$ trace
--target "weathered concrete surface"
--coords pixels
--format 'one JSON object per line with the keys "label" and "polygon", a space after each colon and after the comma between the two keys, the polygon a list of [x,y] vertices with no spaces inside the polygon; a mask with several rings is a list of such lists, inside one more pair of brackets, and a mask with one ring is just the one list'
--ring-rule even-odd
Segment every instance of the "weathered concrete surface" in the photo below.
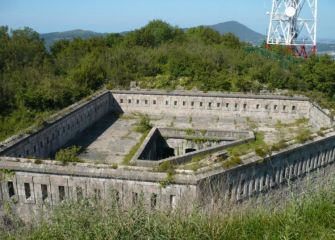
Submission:
{"label": "weathered concrete surface", "polygon": [[[166,183],[166,173],[153,172],[151,168],[129,166],[112,169],[111,163],[120,163],[127,152],[138,142],[141,135],[132,131],[132,125],[136,122],[131,113],[149,114],[155,127],[165,127],[234,130],[250,130],[255,128],[265,132],[265,140],[270,143],[277,141],[277,135],[285,134],[295,128],[288,127],[280,128],[275,126],[279,120],[284,123],[293,122],[304,117],[310,120],[304,126],[312,125],[315,130],[322,126],[328,127],[333,124],[333,120],[326,112],[305,98],[298,97],[221,94],[211,94],[187,92],[178,93],[131,91],[107,91],[92,97],[86,101],[68,108],[65,114],[60,114],[54,121],[50,121],[46,127],[30,134],[11,139],[1,146],[0,155],[12,158],[1,157],[0,168],[15,173],[2,179],[0,191],[0,202],[10,201],[22,216],[28,216],[42,207],[56,205],[64,199],[76,199],[81,195],[89,197],[98,197],[108,203],[111,190],[116,190],[119,194],[120,203],[126,207],[133,204],[139,195],[143,195],[148,206],[153,193],[157,198],[157,208],[162,209],[170,208],[187,201],[188,207],[192,206],[193,201],[207,205],[222,199],[235,202],[245,199],[284,183],[288,179],[294,179],[333,163],[335,159],[335,134],[332,129],[321,136],[303,144],[296,144],[282,150],[263,160],[254,155],[244,159],[242,164],[229,169],[224,169],[221,164],[216,164],[200,169],[196,172],[177,170],[173,180],[164,188],[162,183]],[[42,161],[42,165],[34,159],[23,159],[29,156],[44,157],[50,155],[66,144],[70,144],[70,139],[87,148],[80,156],[90,162],[64,166],[54,161]],[[125,113],[124,117],[116,118],[115,111]],[[43,199],[42,187],[47,190],[47,198]]]}
{"label": "weathered concrete surface", "polygon": [[86,130],[70,143],[69,145],[75,145],[80,146],[85,150],[78,157],[88,162],[105,163],[111,164],[114,163],[120,164],[123,160],[124,156],[128,154],[130,150],[140,139],[141,135],[133,130],[136,119],[123,117],[119,117],[113,113],[110,113],[105,116],[90,128]]}

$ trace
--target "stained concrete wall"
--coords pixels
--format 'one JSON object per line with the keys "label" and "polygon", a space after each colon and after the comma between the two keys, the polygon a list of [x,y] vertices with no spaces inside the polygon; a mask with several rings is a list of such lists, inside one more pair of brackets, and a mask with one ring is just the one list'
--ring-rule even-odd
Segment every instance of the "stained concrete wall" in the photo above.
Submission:
{"label": "stained concrete wall", "polygon": [[[221,201],[239,201],[269,190],[287,182],[333,163],[335,159],[335,133],[311,142],[274,154],[271,158],[267,158],[260,162],[254,162],[227,170],[220,169],[192,174],[176,174],[175,183],[163,188],[158,183],[166,178],[166,174],[150,172],[118,169],[116,170],[106,167],[83,164],[68,166],[63,166],[51,161],[41,165],[35,164],[23,159],[3,158],[0,162],[0,169],[12,169],[16,174],[1,180],[0,197],[0,202],[11,201],[22,214],[28,216],[36,211],[42,206],[55,206],[65,199],[77,200],[79,191],[83,197],[95,197],[107,203],[117,201],[123,206],[131,206],[142,196],[146,207],[151,207],[151,200],[154,195],[156,199],[155,209],[169,209],[184,203],[190,208],[194,202],[209,205]],[[14,196],[9,196],[8,182],[14,183]],[[47,186],[47,197],[43,199],[42,184]],[[25,188],[28,184],[31,193],[28,198]],[[62,194],[61,187],[64,191]]]}
{"label": "stained concrete wall", "polygon": [[241,94],[226,94],[194,92],[170,92],[148,91],[112,91],[114,99],[114,104],[121,107],[124,112],[138,112],[156,114],[171,114],[185,116],[185,114],[194,115],[203,115],[209,114],[221,117],[250,117],[253,119],[262,119],[263,122],[265,119],[284,120],[293,120],[301,118],[306,118],[311,119],[311,123],[317,127],[324,126],[328,127],[333,124],[332,118],[323,110],[315,104],[311,103],[308,98],[302,97],[276,96]]}
{"label": "stained concrete wall", "polygon": [[259,162],[255,162],[241,166],[222,172],[217,172],[207,173],[208,177],[199,181],[198,197],[205,204],[214,203],[218,201],[239,201],[257,194],[265,192],[297,178],[302,177],[310,172],[334,163],[335,159],[335,134],[333,133],[328,137],[296,147],[292,147],[292,149],[283,151],[265,159]]}
{"label": "stained concrete wall", "polygon": [[97,93],[97,94],[84,101],[71,106],[54,116],[47,122],[45,127],[31,134],[28,134],[24,136],[17,136],[0,147],[0,155],[20,157],[27,157],[32,156],[38,158],[48,158],[75,136],[90,126],[111,110],[111,96],[109,91]]}
{"label": "stained concrete wall", "polygon": [[[281,184],[290,179],[303,175],[318,168],[326,166],[334,162],[335,154],[335,136],[333,135],[274,155],[259,163],[251,163],[228,170],[219,170],[204,172],[197,174],[177,174],[174,184],[162,189],[158,183],[166,178],[166,174],[129,170],[112,170],[107,166],[95,167],[82,164],[75,166],[62,166],[50,161],[40,165],[17,158],[1,158],[0,169],[12,170],[16,174],[1,181],[0,202],[11,201],[22,215],[29,215],[43,206],[56,205],[64,198],[77,199],[79,191],[85,196],[96,196],[107,202],[113,199],[109,193],[112,188],[119,193],[118,198],[123,205],[127,206],[142,195],[148,206],[154,193],[157,198],[157,208],[165,209],[186,201],[190,207],[190,199],[198,200],[206,204],[221,199],[238,201]],[[39,157],[47,157],[79,133],[110,111],[164,113],[185,115],[185,111],[192,114],[212,114],[220,116],[249,116],[263,118],[294,119],[304,117],[309,118],[316,125],[332,124],[332,121],[322,109],[313,105],[305,98],[251,96],[190,93],[168,93],[114,92],[105,92],[92,97],[90,101],[74,105],[43,129],[29,135],[13,139],[1,147],[0,154],[9,156],[24,157],[31,155]],[[9,196],[9,183],[13,184],[14,190],[14,196]],[[43,200],[42,185],[47,188],[47,197]],[[29,198],[26,194],[30,191]]]}
{"label": "stained concrete wall", "polygon": [[[83,198],[96,199],[107,204],[117,203],[122,207],[128,207],[132,206],[141,200],[147,208],[165,210],[172,209],[185,204],[185,209],[192,205],[191,199],[195,199],[196,193],[196,186],[192,184],[178,183],[162,188],[158,180],[162,180],[166,178],[166,173],[153,173],[137,172],[109,169],[100,169],[94,166],[88,167],[87,165],[79,166],[62,166],[51,162],[40,165],[35,164],[24,161],[20,163],[13,159],[7,158],[0,162],[0,169],[16,169],[14,176],[8,176],[0,182],[0,211],[4,202],[10,202],[24,219],[28,219],[42,209],[52,207],[67,199],[76,200]],[[13,183],[14,187],[14,195],[10,197],[9,192],[8,183]],[[26,187],[29,186],[31,195],[27,196]],[[42,187],[46,188],[47,194],[43,193]],[[155,197],[155,203],[152,202]]]}

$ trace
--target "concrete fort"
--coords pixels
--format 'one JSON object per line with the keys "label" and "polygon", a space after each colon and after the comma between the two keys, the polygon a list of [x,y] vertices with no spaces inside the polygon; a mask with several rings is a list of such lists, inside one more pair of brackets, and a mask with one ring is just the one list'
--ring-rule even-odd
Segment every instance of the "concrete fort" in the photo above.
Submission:
{"label": "concrete fort", "polygon": [[[0,147],[0,161],[1,177],[0,200],[2,210],[4,202],[9,202],[23,218],[27,218],[41,209],[52,207],[67,199],[93,198],[107,203],[116,202],[126,208],[142,200],[148,208],[164,210],[179,207],[191,208],[193,203],[207,206],[220,201],[239,201],[268,191],[280,185],[333,163],[335,158],[335,133],[332,127],[333,121],[328,112],[304,97],[296,97],[261,95],[188,92],[140,91],[103,91],[73,105],[50,118],[43,125],[11,138],[2,143]],[[302,142],[287,138],[283,147],[274,150],[269,154],[260,156],[252,152],[241,154],[237,163],[233,165],[224,164],[231,159],[229,149],[250,142],[257,141],[257,131],[269,131],[266,135],[270,142],[277,138],[272,132],[280,132],[279,125],[286,124],[282,131],[286,128],[299,129],[293,125],[302,119],[306,119],[308,127],[312,130],[310,136]],[[105,154],[107,162],[86,161],[64,165],[60,162],[51,159],[58,150],[75,142],[84,141],[103,119],[108,122],[110,118],[114,119],[86,145],[86,153],[92,150],[95,144],[108,143],[105,148],[112,148],[115,155]],[[135,118],[139,113],[149,115],[153,125],[151,132],[140,141],[141,135],[132,131],[132,127],[136,122]],[[140,145],[132,157],[133,164],[123,164],[115,159],[127,154],[136,144]],[[159,165],[166,162],[170,162],[175,165],[173,178],[169,178],[167,173],[159,170]],[[169,154],[161,152],[160,145],[169,150]],[[250,127],[250,122],[260,124],[256,127]],[[147,164],[136,164],[142,159]],[[197,163],[197,169],[188,167]],[[157,163],[151,164],[152,159]]]}

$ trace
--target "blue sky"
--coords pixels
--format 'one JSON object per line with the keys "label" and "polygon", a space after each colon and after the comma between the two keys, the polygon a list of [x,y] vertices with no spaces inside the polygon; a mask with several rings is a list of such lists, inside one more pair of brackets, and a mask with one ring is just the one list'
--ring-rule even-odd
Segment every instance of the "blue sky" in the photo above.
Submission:
{"label": "blue sky", "polygon": [[[145,25],[149,20],[156,19],[161,19],[180,27],[188,27],[192,26],[213,24],[231,20],[236,20],[259,32],[265,34],[268,23],[268,17],[265,13],[270,10],[272,0],[51,0],[0,0],[0,25],[7,25],[11,28],[20,28],[28,26],[41,33],[77,29],[93,30],[99,32],[117,32],[131,30]],[[335,39],[335,0],[319,0],[319,38],[331,38]]]}

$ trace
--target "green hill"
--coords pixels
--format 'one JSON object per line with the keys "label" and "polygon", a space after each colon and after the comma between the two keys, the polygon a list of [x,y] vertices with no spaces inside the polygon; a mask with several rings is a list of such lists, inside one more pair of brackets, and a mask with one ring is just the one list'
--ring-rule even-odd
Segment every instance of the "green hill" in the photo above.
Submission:
{"label": "green hill", "polygon": [[266,36],[254,31],[246,26],[238,22],[234,21],[228,21],[230,22],[226,22],[208,26],[209,27],[217,31],[221,34],[232,33],[238,37],[239,37],[241,41],[243,41],[258,45],[262,43],[266,38]]}
{"label": "green hill", "polygon": [[[252,30],[246,26],[238,22],[234,21],[227,22],[219,23],[218,24],[207,26],[217,31],[221,34],[232,33],[238,37],[243,41],[251,43],[257,45],[261,43],[265,40],[265,36]],[[49,33],[41,34],[40,35],[45,41],[46,46],[49,47],[56,41],[60,40],[65,39],[71,40],[75,38],[79,38],[86,39],[91,37],[102,36],[106,35],[108,33],[100,33],[92,31],[86,30],[77,29],[73,30],[61,32],[53,32]],[[122,32],[122,35],[129,33],[127,32]]]}
{"label": "green hill", "polygon": [[79,38],[86,39],[91,37],[102,36],[107,35],[104,33],[99,33],[91,31],[78,29],[76,29],[74,30],[67,31],[61,32],[55,32],[40,34],[40,37],[43,38],[47,47],[51,46],[55,41],[62,40],[64,39],[71,40],[75,38]]}

